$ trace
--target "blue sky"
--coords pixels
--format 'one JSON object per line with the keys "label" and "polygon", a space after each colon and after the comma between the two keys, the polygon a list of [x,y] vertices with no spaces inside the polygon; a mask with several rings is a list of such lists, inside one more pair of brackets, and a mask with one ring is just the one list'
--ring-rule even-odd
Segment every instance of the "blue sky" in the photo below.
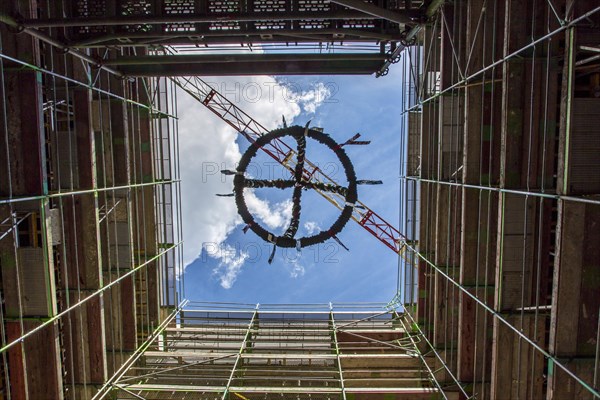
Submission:
{"label": "blue sky", "polygon": [[[182,168],[184,246],[186,251],[185,296],[191,300],[256,303],[387,302],[395,295],[397,284],[398,258],[394,253],[352,220],[338,236],[351,251],[346,251],[333,240],[300,251],[278,248],[273,264],[267,262],[273,245],[265,243],[252,232],[242,233],[243,225],[236,214],[233,198],[217,198],[214,194],[232,192],[232,179],[213,172],[219,167],[234,168],[236,159],[247,147],[246,140],[201,106],[180,94],[179,101],[181,162]],[[382,179],[384,184],[376,186],[359,186],[359,199],[394,225],[399,227],[399,174],[402,84],[400,68],[393,67],[386,77],[363,76],[279,77],[204,79],[213,82],[241,108],[271,129],[281,122],[281,114],[286,114],[288,125],[303,125],[311,119],[311,126],[323,127],[336,141],[343,142],[359,131],[363,140],[372,140],[369,146],[347,146],[346,150],[354,165],[358,179]],[[264,213],[265,223],[270,224],[276,234],[281,234],[287,226],[291,190],[262,189],[255,191],[257,213]],[[319,195],[303,195],[303,211],[300,230],[296,236],[306,236],[313,228],[329,226],[340,212]],[[306,157],[320,165],[327,165],[336,180],[345,183],[337,165],[327,163],[331,160],[326,148],[311,144]],[[285,172],[263,156],[256,159],[262,178],[285,176]]]}

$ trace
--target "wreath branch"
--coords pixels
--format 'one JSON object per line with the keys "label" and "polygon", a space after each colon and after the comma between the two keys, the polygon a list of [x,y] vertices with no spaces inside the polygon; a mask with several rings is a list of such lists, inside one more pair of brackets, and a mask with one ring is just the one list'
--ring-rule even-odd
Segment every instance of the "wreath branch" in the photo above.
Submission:
{"label": "wreath branch", "polygon": [[[240,215],[249,228],[264,240],[270,242],[279,247],[300,248],[324,242],[335,237],[344,227],[351,217],[353,212],[353,206],[357,200],[357,179],[352,163],[342,147],[328,135],[317,130],[299,126],[278,129],[262,136],[243,154],[234,177],[234,189],[236,204]],[[244,198],[244,188],[259,188],[259,187],[282,188],[282,189],[294,187],[292,217],[286,232],[281,236],[277,236],[267,230],[255,221],[249,211]],[[256,179],[246,179],[243,175],[259,148],[274,140],[285,136],[292,136],[298,143],[297,163],[293,172],[293,180],[282,179],[269,181]],[[301,211],[301,195],[302,189],[313,189],[325,192],[336,193],[344,196],[346,205],[339,216],[329,228],[311,236],[295,238],[298,229]],[[308,173],[304,170],[306,146],[306,137],[313,139],[333,151],[341,164],[345,173],[348,183],[348,187],[318,182],[308,182],[302,177]]]}
{"label": "wreath branch", "polygon": [[[301,211],[301,200],[303,184],[303,176],[305,159],[306,149],[306,138],[303,134],[299,136],[295,136],[297,143],[297,160],[294,172],[295,185],[292,200],[292,214],[289,226],[284,234],[285,237],[290,238],[294,238],[299,226]],[[308,130],[308,123],[305,129]]]}
{"label": "wreath branch", "polygon": [[286,180],[282,179],[272,180],[248,179],[244,179],[244,187],[249,188],[273,188],[284,189],[293,187],[297,183],[293,180]]}

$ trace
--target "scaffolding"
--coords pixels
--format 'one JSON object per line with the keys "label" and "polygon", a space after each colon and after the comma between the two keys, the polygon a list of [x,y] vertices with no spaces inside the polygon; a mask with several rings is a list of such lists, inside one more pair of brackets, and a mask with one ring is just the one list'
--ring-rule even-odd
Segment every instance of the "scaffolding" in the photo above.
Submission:
{"label": "scaffolding", "polygon": [[113,383],[113,389],[121,399],[162,399],[174,393],[178,399],[255,399],[274,398],[297,399],[365,399],[383,395],[397,399],[429,399],[436,398],[457,399],[458,393],[446,394],[430,372],[437,361],[431,352],[420,354],[415,343],[419,342],[422,350],[426,345],[418,332],[414,332],[401,311],[386,308],[384,304],[244,304],[188,302],[166,328],[149,343],[147,348],[127,373]]}
{"label": "scaffolding", "polygon": [[600,319],[597,279],[600,266],[597,247],[600,231],[600,155],[598,122],[600,65],[598,61],[600,10],[596,1],[532,1],[528,2],[471,0],[442,5],[440,11],[419,34],[417,46],[403,53],[404,76],[410,79],[410,91],[405,94],[404,133],[407,149],[401,166],[405,219],[401,231],[418,237],[418,245],[408,246],[417,266],[405,268],[404,303],[421,330],[470,396],[480,399],[600,398],[598,390]]}
{"label": "scaffolding", "polygon": [[[50,12],[44,15],[27,15],[10,1],[0,9],[0,21],[17,31],[25,33],[51,44],[68,53],[79,56],[97,67],[121,76],[202,76],[273,74],[386,74],[391,63],[397,61],[398,54],[415,34],[426,17],[420,1],[381,0],[375,3],[356,0],[296,0],[75,0],[71,2],[55,2],[49,6]],[[182,50],[175,54],[150,54],[165,46],[174,46]],[[105,50],[127,48],[126,53]],[[90,54],[89,49],[99,50]]]}
{"label": "scaffolding", "polygon": [[[76,57],[30,35],[17,35],[3,24],[0,28],[0,251],[1,283],[0,334],[2,363],[0,385],[0,397],[8,399],[91,399],[102,386],[161,324],[167,311],[181,302],[182,282],[175,279],[181,272],[181,223],[175,88],[164,78],[122,80],[109,71],[96,68],[86,55]],[[25,1],[18,4],[21,15],[36,17],[53,14],[54,2],[40,3],[36,9]]]}
{"label": "scaffolding", "polygon": [[[600,363],[599,273],[600,213],[600,48],[600,8],[595,0],[469,1],[391,1],[99,0],[55,1],[4,1],[0,6],[0,312],[1,396],[8,399],[243,399],[274,398],[315,399],[431,398],[530,399],[598,398]],[[351,304],[259,305],[191,302],[184,298],[176,90],[169,77],[190,74],[324,73],[385,75],[388,68],[399,60],[405,82],[401,161],[401,236],[407,239],[400,259],[399,289],[389,304]],[[166,46],[175,46],[177,54],[165,54]],[[257,46],[268,54],[249,54]]]}

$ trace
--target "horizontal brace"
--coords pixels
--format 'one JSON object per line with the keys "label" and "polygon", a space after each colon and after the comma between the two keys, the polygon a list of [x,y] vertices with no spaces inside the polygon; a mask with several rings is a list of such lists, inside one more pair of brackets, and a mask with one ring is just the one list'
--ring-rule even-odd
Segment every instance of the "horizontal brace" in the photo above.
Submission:
{"label": "horizontal brace", "polygon": [[200,55],[171,55],[120,57],[115,59],[104,61],[103,65],[113,66],[134,65],[178,64],[228,63],[241,63],[252,62],[261,63],[280,62],[323,61],[343,61],[372,60],[383,61],[386,56],[380,53],[363,54],[351,53],[336,53],[334,54],[230,54],[216,55],[212,54]]}
{"label": "horizontal brace", "polygon": [[125,75],[134,77],[153,76],[192,76],[196,75],[213,76],[267,75],[306,75],[321,74],[344,75],[368,75],[374,73],[384,60],[360,59],[355,60],[318,60],[276,61],[207,63],[185,64],[126,65],[119,66],[119,71]]}
{"label": "horizontal brace", "polygon": [[[253,393],[331,393],[341,393],[343,388],[327,387],[312,387],[314,386],[304,387],[300,386],[296,387],[270,387],[266,386],[262,387],[252,387],[248,386],[238,387],[231,386],[228,392]],[[133,391],[150,391],[154,392],[158,391],[181,392],[201,392],[220,393],[225,389],[220,386],[211,386],[151,384],[121,385],[118,384],[114,386],[121,386]],[[355,387],[345,389],[347,393],[403,393],[408,394],[439,393],[439,389],[423,387],[395,387],[383,388]]]}
{"label": "horizontal brace", "polygon": [[[28,28],[72,27],[85,26],[107,26],[134,25],[138,24],[151,25],[186,23],[232,22],[255,21],[304,20],[317,20],[372,19],[379,18],[401,23],[415,23],[414,19],[419,17],[419,13],[414,11],[394,11],[379,7],[363,7],[351,0],[340,0],[335,3],[346,2],[354,6],[348,6],[353,10],[345,10],[321,12],[278,12],[222,13],[209,15],[189,14],[166,16],[139,16],[117,17],[76,18],[26,19],[17,22],[22,26]],[[357,8],[363,8],[367,11]]]}

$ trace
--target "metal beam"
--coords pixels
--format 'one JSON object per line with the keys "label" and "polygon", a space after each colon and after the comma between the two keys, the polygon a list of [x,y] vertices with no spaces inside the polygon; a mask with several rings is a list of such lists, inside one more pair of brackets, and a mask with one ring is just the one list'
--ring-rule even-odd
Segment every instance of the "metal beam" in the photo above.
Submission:
{"label": "metal beam", "polygon": [[[243,55],[228,55],[216,56],[212,55],[190,56],[194,62],[183,63],[177,59],[165,58],[161,56],[140,59],[142,63],[135,63],[135,59],[124,60],[127,64],[119,64],[119,71],[128,76],[196,76],[200,75],[211,76],[248,75],[278,75],[335,74],[370,74],[376,71],[384,61],[386,55],[380,54],[376,55],[354,54],[349,55],[341,54],[295,54],[291,55],[265,54],[258,55],[249,54]],[[116,64],[122,62],[117,60]]]}
{"label": "metal beam", "polygon": [[[111,26],[143,24],[148,25],[155,25],[185,23],[206,23],[227,21],[228,22],[260,21],[297,20],[321,20],[364,19],[370,16],[380,18],[399,23],[414,23],[421,18],[421,13],[415,10],[393,11],[356,0],[340,0],[334,2],[351,8],[351,10],[346,10],[319,12],[269,12],[229,13],[225,16],[220,14],[206,15],[196,15],[182,14],[178,15],[111,17],[52,19],[29,19],[18,21],[19,26],[26,28],[75,27],[82,26]],[[0,13],[0,22],[17,21],[5,14]]]}
{"label": "metal beam", "polygon": [[346,400],[346,394],[344,382],[343,373],[340,360],[340,351],[337,336],[337,330],[334,316],[333,307],[332,303],[330,303],[330,320],[332,331],[332,336],[334,343],[335,351],[337,358],[336,362],[338,369],[340,385],[342,392],[342,400]]}
{"label": "metal beam", "polygon": [[376,17],[400,24],[414,24],[423,21],[423,16],[421,12],[416,10],[406,10],[402,13],[382,8],[371,3],[368,3],[361,0],[332,0],[333,3],[348,7]]}
{"label": "metal beam", "polygon": [[86,47],[103,47],[109,45],[121,47],[146,47],[152,44],[164,46],[181,45],[194,45],[205,46],[232,45],[241,46],[245,44],[254,45],[262,43],[286,45],[292,43],[315,45],[343,41],[346,48],[352,48],[345,43],[355,42],[380,48],[375,42],[398,42],[405,38],[403,34],[396,30],[382,29],[384,30],[335,28],[336,29],[304,29],[300,31],[296,29],[242,29],[225,33],[218,31],[164,32],[126,32],[103,34],[83,38],[69,42],[68,45],[73,48]]}
{"label": "metal beam", "polygon": [[[247,386],[233,386],[229,387],[229,392],[252,393],[330,393],[342,393],[342,388],[309,386],[305,387],[300,386],[296,387],[279,387],[257,386],[253,387]],[[137,384],[133,385],[115,385],[124,387],[129,390],[140,391],[156,391],[179,392],[201,392],[218,393],[222,392],[223,388],[219,386],[174,385],[166,384]],[[440,393],[439,389],[427,387],[395,387],[383,388],[356,387],[346,389],[348,393],[383,393],[414,394],[422,394],[427,393],[431,394]]]}
{"label": "metal beam", "polygon": [[292,62],[319,61],[319,62],[330,61],[359,61],[369,60],[382,61],[386,56],[380,53],[359,54],[353,53],[337,53],[335,54],[221,54],[167,55],[124,57],[120,57],[115,59],[104,61],[102,65],[117,66],[133,65],[136,66],[144,65],[171,64],[220,64],[220,66],[225,63],[247,63],[251,62],[255,63]]}
{"label": "metal beam", "polygon": [[240,390],[234,390],[230,389],[232,381],[234,377],[237,367],[242,356],[245,350],[248,340],[251,335],[251,331],[257,316],[259,307],[259,304],[257,304],[255,310],[249,323],[247,327],[246,333],[243,340],[241,345],[230,375],[226,386],[222,396],[222,400],[226,400],[228,396],[229,390],[234,392]]}
{"label": "metal beam", "polygon": [[[339,356],[339,359],[382,359],[413,360],[414,357],[404,354],[392,353],[370,354],[340,354],[338,355],[330,353],[299,353],[295,354],[285,353],[270,353],[266,354],[256,353],[249,353],[245,354],[240,354],[240,358],[245,359],[337,359]],[[148,357],[169,358],[189,357],[198,358],[208,358],[215,357],[216,352],[199,352],[191,351],[178,350],[174,351],[149,351],[144,354]],[[229,353],[225,351],[224,355]]]}

